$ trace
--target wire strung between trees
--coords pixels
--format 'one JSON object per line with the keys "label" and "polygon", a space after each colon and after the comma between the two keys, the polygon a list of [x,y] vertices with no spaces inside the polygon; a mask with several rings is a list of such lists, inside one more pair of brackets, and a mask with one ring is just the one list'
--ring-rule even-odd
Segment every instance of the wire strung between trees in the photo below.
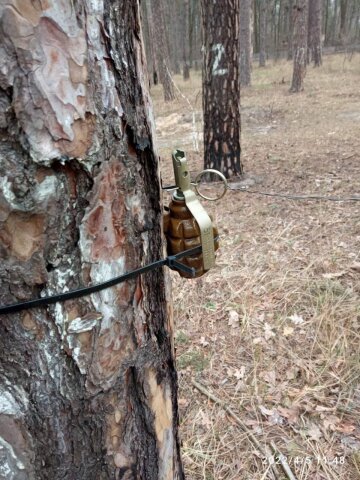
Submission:
{"label": "wire strung between trees", "polygon": [[[104,282],[86,287],[82,287],[77,289],[62,293],[57,294],[8,305],[0,306],[0,315],[14,313],[31,308],[46,306],[60,302],[89,295],[111,287],[130,279],[134,278],[151,270],[164,266],[174,270],[181,270],[193,277],[195,276],[195,269],[179,262],[183,258],[197,254],[202,253],[202,245],[200,245],[178,253],[174,255],[170,255],[163,259],[161,259],[122,275],[115,277]],[[218,241],[219,237],[215,236],[214,242]]]}
{"label": "wire strung between trees", "polygon": [[328,201],[341,202],[360,201],[360,196],[339,197],[335,196],[326,196],[314,194],[290,194],[282,193],[266,192],[255,190],[249,190],[243,187],[237,188],[232,187],[228,184],[227,189],[233,191],[240,191],[244,193],[254,194],[259,195],[265,196],[282,198],[294,200],[323,200]]}
{"label": "wire strung between trees", "polygon": [[[206,200],[215,201],[220,200],[225,194],[227,190],[264,196],[281,198],[286,199],[303,201],[308,200],[320,200],[338,202],[349,202],[360,201],[360,195],[351,195],[348,197],[330,196],[315,194],[293,194],[261,191],[259,190],[251,190],[246,186],[234,186],[228,183],[224,175],[219,171],[211,169],[206,169],[199,174],[194,182],[190,183],[195,189],[196,193]],[[217,181],[208,182],[204,183],[208,186],[215,186],[222,185],[223,189],[219,195],[214,197],[209,197],[201,193],[199,186],[201,184],[200,179],[207,172],[215,173],[217,175],[221,177],[221,182]],[[179,188],[175,185],[170,185],[166,186],[161,186],[163,190],[170,192]]]}

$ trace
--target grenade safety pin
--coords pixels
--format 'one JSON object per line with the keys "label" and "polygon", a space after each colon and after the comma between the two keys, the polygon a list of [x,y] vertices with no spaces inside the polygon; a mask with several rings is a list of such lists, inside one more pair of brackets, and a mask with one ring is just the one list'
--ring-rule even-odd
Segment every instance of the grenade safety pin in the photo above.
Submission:
{"label": "grenade safety pin", "polygon": [[202,253],[186,257],[180,262],[196,271],[194,275],[185,270],[178,270],[181,276],[189,278],[193,276],[198,277],[204,274],[215,265],[215,251],[219,246],[217,237],[218,233],[216,227],[214,227],[212,220],[198,199],[195,193],[191,188],[190,173],[188,170],[187,162],[184,151],[176,150],[172,154],[174,173],[176,184],[176,190],[173,194],[168,210],[164,216],[164,228],[168,246],[168,254],[176,254],[201,244],[202,248]]}

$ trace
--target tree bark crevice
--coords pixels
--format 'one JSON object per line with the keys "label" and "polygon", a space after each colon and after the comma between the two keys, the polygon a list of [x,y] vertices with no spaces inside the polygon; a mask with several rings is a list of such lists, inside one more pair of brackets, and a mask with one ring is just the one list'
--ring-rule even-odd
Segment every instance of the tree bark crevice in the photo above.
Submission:
{"label": "tree bark crevice", "polygon": [[[0,8],[0,34],[4,48],[1,59],[0,97],[0,303],[6,304],[76,288],[81,285],[100,282],[162,257],[162,221],[157,156],[153,149],[153,126],[140,27],[139,2],[94,2],[87,0],[34,3],[27,5],[11,0]],[[172,329],[166,273],[159,270],[87,297],[2,317],[0,327],[0,436],[6,444],[0,452],[0,476],[7,480],[114,479],[183,480],[178,435],[177,384],[173,361]],[[169,416],[162,417],[164,408]]]}

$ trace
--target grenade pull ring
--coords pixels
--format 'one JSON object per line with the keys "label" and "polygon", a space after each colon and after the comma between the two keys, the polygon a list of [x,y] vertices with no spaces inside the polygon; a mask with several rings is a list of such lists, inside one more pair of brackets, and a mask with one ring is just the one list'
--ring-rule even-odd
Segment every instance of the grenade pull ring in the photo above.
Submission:
{"label": "grenade pull ring", "polygon": [[[204,199],[210,201],[217,201],[224,197],[229,187],[228,184],[226,177],[219,171],[214,169],[205,169],[197,175],[194,185],[195,185],[195,190],[198,195]],[[202,177],[205,175],[209,175],[210,174],[213,176],[218,176],[223,184],[223,190],[217,195],[213,197],[208,196],[201,192],[199,185],[201,182]]]}
{"label": "grenade pull ring", "polygon": [[190,174],[188,169],[186,157],[184,152],[180,150],[175,150],[172,155],[174,172],[177,190],[174,194],[174,198],[180,200],[185,200],[185,204],[193,216],[199,227],[201,236],[201,240],[203,259],[203,265],[205,272],[215,266],[215,254],[213,230],[213,224],[208,214],[201,204],[196,196],[195,192],[191,189]]}

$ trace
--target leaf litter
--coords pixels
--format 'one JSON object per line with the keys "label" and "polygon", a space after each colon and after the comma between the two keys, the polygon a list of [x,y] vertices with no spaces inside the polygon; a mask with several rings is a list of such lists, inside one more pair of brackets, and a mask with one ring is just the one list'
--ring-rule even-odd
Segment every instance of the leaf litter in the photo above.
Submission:
{"label": "leaf litter", "polygon": [[[189,364],[179,375],[182,452],[187,478],[192,479],[256,480],[273,478],[268,461],[251,442],[251,437],[239,428],[221,408],[193,389],[190,381],[194,378],[230,406],[261,444],[269,445],[272,441],[285,457],[298,480],[351,479],[360,478],[360,360],[359,355],[360,295],[360,203],[295,201],[231,192],[217,204],[203,203],[212,214],[221,236],[221,246],[217,254],[217,266],[203,277],[187,281],[172,273],[176,329],[187,333],[188,340],[176,342],[178,360],[184,354],[195,360],[197,350],[206,352],[207,362]],[[278,82],[278,78],[291,79],[291,65],[281,61],[267,69],[265,77],[254,67],[253,86],[242,94],[243,114],[242,156],[247,177],[253,180],[252,188],[266,191],[345,196],[360,191],[358,126],[346,115],[338,119],[335,113],[360,110],[360,100],[352,95],[358,88],[359,55],[345,64],[342,56],[327,56],[321,69],[308,69],[304,93],[289,96],[287,86]],[[159,86],[153,92],[157,116],[161,116],[160,137],[163,183],[173,183],[171,155],[175,139],[179,148],[185,149],[193,175],[202,169],[202,152],[193,152],[187,124],[182,127],[182,113],[186,111],[186,103],[163,104]],[[200,74],[193,72],[189,84],[176,77],[176,82],[200,113]],[[261,136],[256,127],[267,127],[269,108],[276,123]],[[202,132],[201,115],[197,115],[197,129]],[[167,127],[171,140],[167,144]]]}

